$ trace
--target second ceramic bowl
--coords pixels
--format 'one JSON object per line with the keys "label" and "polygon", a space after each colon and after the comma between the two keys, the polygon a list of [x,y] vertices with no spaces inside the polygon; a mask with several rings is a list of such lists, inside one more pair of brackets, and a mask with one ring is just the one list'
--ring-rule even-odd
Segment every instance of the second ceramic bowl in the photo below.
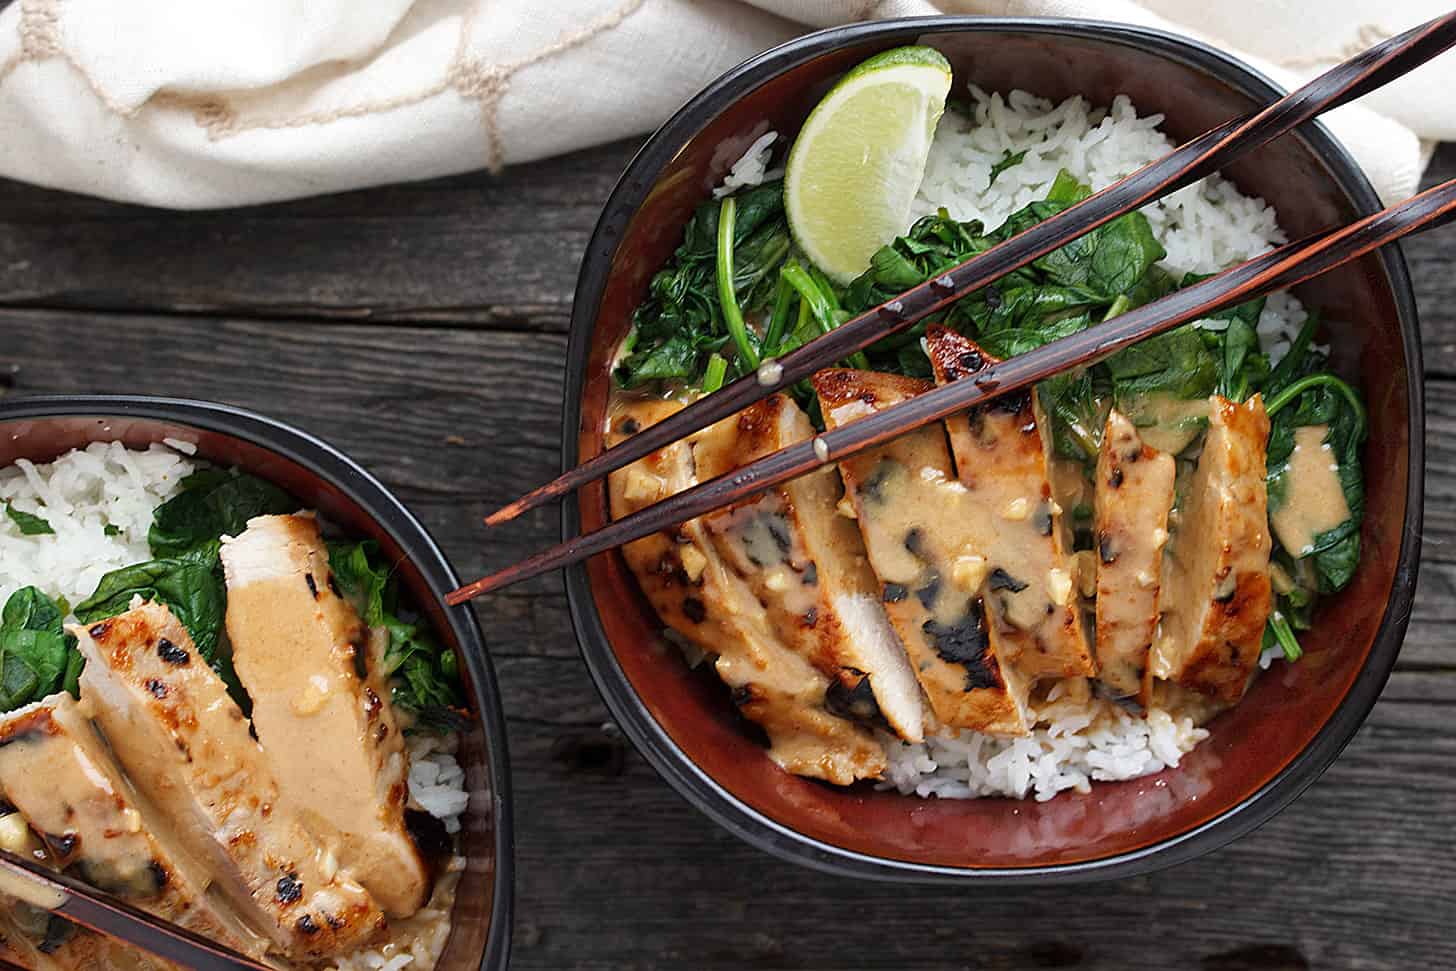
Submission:
{"label": "second ceramic bowl", "polygon": [[457,890],[450,937],[436,967],[440,971],[504,971],[508,963],[513,895],[513,850],[509,766],[504,718],[494,675],[479,625],[470,607],[444,608],[443,594],[459,585],[458,577],[423,525],[374,477],[329,444],[285,424],[245,410],[202,401],[126,396],[55,396],[0,400],[0,468],[24,458],[39,463],[94,442],[118,442],[139,450],[166,439],[194,445],[198,456],[220,465],[235,466],[274,483],[352,536],[373,539],[396,568],[403,590],[445,644],[457,653],[473,720],[463,733],[459,756],[471,800],[462,818],[462,849],[467,865]]}

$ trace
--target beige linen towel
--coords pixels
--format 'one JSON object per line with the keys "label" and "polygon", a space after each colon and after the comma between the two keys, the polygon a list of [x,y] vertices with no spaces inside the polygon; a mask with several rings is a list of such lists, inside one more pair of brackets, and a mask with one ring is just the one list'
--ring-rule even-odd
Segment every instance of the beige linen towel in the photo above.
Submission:
{"label": "beige linen towel", "polygon": [[[119,200],[190,209],[255,203],[522,162],[648,131],[715,76],[744,58],[814,27],[905,14],[961,13],[1095,17],[1173,29],[1234,51],[1288,86],[1358,49],[1442,11],[1438,0],[1320,0],[1315,17],[1310,0],[629,0],[128,0],[16,0],[0,12],[0,175]],[[1388,200],[1406,196],[1416,187],[1429,141],[1456,137],[1456,113],[1445,94],[1456,88],[1455,55],[1327,119]]]}

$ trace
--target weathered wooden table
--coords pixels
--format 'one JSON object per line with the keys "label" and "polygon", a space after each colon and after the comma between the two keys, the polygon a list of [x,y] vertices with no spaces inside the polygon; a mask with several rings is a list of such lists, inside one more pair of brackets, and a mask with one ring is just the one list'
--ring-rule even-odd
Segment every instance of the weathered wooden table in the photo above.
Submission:
{"label": "weathered wooden table", "polygon": [[[782,864],[728,836],[688,806],[617,736],[578,656],[558,577],[546,577],[479,602],[509,716],[517,832],[517,968],[1053,968],[1162,969],[1443,968],[1456,966],[1456,688],[1456,447],[1444,434],[1456,430],[1456,231],[1408,244],[1424,324],[1429,420],[1425,546],[1417,604],[1401,660],[1369,722],[1331,770],[1288,810],[1257,833],[1199,861],[1124,883],[1042,891],[984,892],[855,883]],[[376,473],[426,521],[463,575],[478,575],[557,538],[554,507],[487,537],[479,517],[557,470],[565,334],[577,263],[606,195],[637,144],[633,141],[517,169],[231,212],[183,214],[123,206],[0,182],[0,393],[137,392],[212,398],[264,411],[333,441]],[[1429,181],[1456,177],[1456,148],[1438,154]]]}

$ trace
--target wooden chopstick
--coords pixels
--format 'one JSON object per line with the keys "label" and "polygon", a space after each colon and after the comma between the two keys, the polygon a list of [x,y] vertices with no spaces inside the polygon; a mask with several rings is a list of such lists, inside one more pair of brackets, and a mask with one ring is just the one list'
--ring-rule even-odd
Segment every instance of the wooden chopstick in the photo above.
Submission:
{"label": "wooden chopstick", "polygon": [[1456,213],[1456,180],[1452,180],[1343,228],[1311,236],[1263,255],[1100,324],[985,368],[972,380],[952,382],[769,455],[729,473],[679,493],[591,533],[577,537],[448,594],[445,600],[453,605],[649,535],[744,498],[922,426],[1075,367],[1091,365],[1134,343],[1239,303],[1292,286],[1359,257],[1397,239],[1450,220]]}
{"label": "wooden chopstick", "polygon": [[1260,111],[1207,132],[1102,191],[821,336],[777,360],[778,368],[744,376],[639,434],[599,454],[485,517],[486,525],[495,526],[602,477],[670,443],[683,438],[862,349],[1106,223],[1220,169],[1236,157],[1262,145],[1333,108],[1338,107],[1400,77],[1456,44],[1455,10],[1376,45],[1338,65]]}
{"label": "wooden chopstick", "polygon": [[199,971],[277,971],[269,965],[259,962],[141,910],[65,875],[49,870],[33,860],[5,851],[0,851],[0,886],[8,893],[36,907],[110,938],[123,941],[169,962]]}

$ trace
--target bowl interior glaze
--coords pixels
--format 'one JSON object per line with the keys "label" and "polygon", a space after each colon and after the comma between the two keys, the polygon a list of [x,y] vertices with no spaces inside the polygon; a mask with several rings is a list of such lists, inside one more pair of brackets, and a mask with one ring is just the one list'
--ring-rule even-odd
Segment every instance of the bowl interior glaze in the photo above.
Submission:
{"label": "bowl interior glaze", "polygon": [[[999,875],[1009,878],[1114,875],[1172,862],[1216,846],[1265,819],[1316,777],[1362,721],[1395,659],[1413,586],[1420,483],[1419,346],[1409,286],[1399,254],[1374,255],[1298,289],[1300,298],[1335,322],[1326,332],[1342,368],[1362,376],[1372,429],[1364,455],[1367,493],[1363,562],[1350,589],[1322,609],[1301,662],[1267,671],[1239,706],[1213,722],[1211,736],[1175,769],[1125,783],[1099,783],[1087,795],[1068,791],[1049,801],[921,800],[859,786],[842,790],[780,772],[743,729],[723,687],[709,674],[692,672],[663,644],[656,619],[618,555],[601,556],[567,574],[584,655],[615,714],[648,757],[689,799],[742,837],[799,861],[865,876],[914,879]],[[1164,129],[1178,142],[1273,100],[1273,85],[1216,52],[1154,32],[1089,23],[942,18],[933,21],[845,28],[788,45],[725,77],[668,124],[634,161],[609,204],[583,269],[573,323],[566,465],[598,454],[609,387],[607,363],[652,275],[670,256],[690,215],[753,140],[768,129],[791,134],[840,72],[878,51],[906,43],[929,42],[950,57],[959,91],[970,80],[991,91],[1022,88],[1053,100],[1079,94],[1098,106],[1126,93],[1144,114],[1164,113]],[[1378,207],[1367,181],[1321,128],[1284,138],[1243,158],[1225,172],[1241,190],[1274,203],[1290,239],[1344,222]],[[566,514],[566,531],[597,529],[607,521],[604,491],[591,487]],[[1177,853],[1160,852],[1217,822],[1219,831]],[[1258,795],[1260,808],[1231,818]],[[1264,798],[1280,779],[1278,798]]]}
{"label": "bowl interior glaze", "polygon": [[408,600],[428,619],[432,629],[459,657],[473,718],[463,737],[459,758],[466,771],[470,802],[462,822],[463,850],[468,862],[457,891],[450,938],[437,967],[440,971],[500,971],[505,968],[510,935],[511,847],[505,736],[497,690],[478,624],[468,608],[443,608],[443,593],[459,584],[447,561],[419,522],[364,470],[322,441],[267,419],[225,406],[157,399],[72,397],[16,399],[0,403],[0,467],[23,458],[39,463],[94,442],[118,442],[135,449],[168,439],[195,444],[198,457],[224,466],[235,466],[277,484],[351,536],[373,539],[396,567]]}

